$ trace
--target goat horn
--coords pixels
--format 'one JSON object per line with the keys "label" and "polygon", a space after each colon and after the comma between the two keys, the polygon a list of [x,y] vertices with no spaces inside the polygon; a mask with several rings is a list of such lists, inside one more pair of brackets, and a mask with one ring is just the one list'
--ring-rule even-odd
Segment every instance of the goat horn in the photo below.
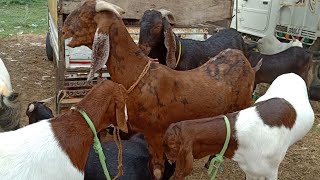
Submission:
{"label": "goat horn", "polygon": [[102,0],[97,0],[95,8],[96,12],[106,11],[110,11],[115,13],[118,17],[122,17],[120,16],[126,12],[121,8],[120,7],[110,3],[106,2]]}
{"label": "goat horn", "polygon": [[170,24],[174,24],[175,23],[175,19],[173,14],[169,11],[164,9],[160,9],[158,10],[162,15],[162,17],[165,17],[168,21]]}
{"label": "goat horn", "polygon": [[55,98],[55,96],[49,98],[39,101],[39,102],[43,103],[47,103],[51,101],[51,100]]}
{"label": "goat horn", "polygon": [[33,103],[31,104],[30,104],[28,108],[28,112],[33,112],[33,111],[35,107]]}

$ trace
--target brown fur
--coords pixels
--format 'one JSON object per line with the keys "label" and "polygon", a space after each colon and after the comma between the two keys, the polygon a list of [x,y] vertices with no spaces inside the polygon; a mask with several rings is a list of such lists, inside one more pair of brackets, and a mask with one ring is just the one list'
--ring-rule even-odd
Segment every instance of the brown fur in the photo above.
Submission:
{"label": "brown fur", "polygon": [[164,43],[167,50],[166,61],[167,66],[173,69],[175,69],[177,65],[176,62],[177,62],[176,55],[176,42],[175,37],[173,33],[172,26],[168,23],[170,22],[165,21],[164,24],[164,38],[165,36]]}
{"label": "brown fur", "polygon": [[[263,120],[265,124],[271,127],[281,127],[282,125],[290,129],[292,128],[295,122],[297,115],[295,110],[291,104],[284,99],[274,98],[267,101],[265,101],[257,103],[256,110],[257,108],[258,113]],[[269,108],[272,107],[274,108]]]}
{"label": "brown fur", "polygon": [[[176,123],[170,125],[165,134],[164,139],[164,148],[168,159],[176,162],[176,168],[173,180],[174,179],[182,179],[186,176],[190,174],[193,168],[193,160],[202,158],[208,155],[213,155],[218,153],[221,151],[226,139],[226,125],[223,116],[219,116],[217,117],[208,118],[193,120],[183,121]],[[227,116],[229,120],[231,129],[231,134],[229,144],[227,149],[225,153],[225,157],[232,158],[236,149],[238,145],[235,135],[235,123],[238,112],[236,113],[232,113]]]}
{"label": "brown fur", "polygon": [[[245,108],[250,105],[252,100],[251,95],[253,89],[254,77],[255,73],[241,51],[228,49],[220,53],[217,57],[213,58],[200,67],[189,71],[184,71],[178,72],[160,64],[152,63],[146,74],[128,96],[127,103],[129,122],[135,131],[143,132],[146,137],[149,147],[152,169],[160,169],[163,173],[164,163],[164,150],[162,146],[162,138],[168,126],[172,123],[187,119],[202,118],[231,112]],[[73,37],[70,46],[81,44],[82,37],[77,34],[71,32],[84,31],[86,27],[97,27],[101,33],[109,34],[110,40],[110,54],[107,66],[112,80],[123,85],[127,89],[136,82],[144,68],[150,59],[143,54],[133,41],[121,19],[111,12],[107,11],[93,13],[95,0],[88,0],[82,7],[69,15],[63,28],[63,32],[66,38]],[[88,31],[84,36],[89,36],[93,39],[94,31]],[[74,23],[84,25],[74,29]]]}
{"label": "brown fur", "polygon": [[[89,126],[80,113],[76,110],[69,110],[69,111],[57,117],[51,121],[53,131],[62,149],[67,153],[75,167],[82,171],[84,171],[85,164],[87,160],[88,154],[93,141],[93,134]],[[75,106],[79,109],[85,111],[92,121],[98,133],[105,129],[111,124],[117,124],[115,121],[118,112],[122,113],[124,117],[124,110],[122,107],[124,103],[118,96],[120,95],[119,90],[119,85],[111,81],[103,81],[92,88],[92,90]],[[124,130],[126,129],[125,120],[120,118],[118,122],[122,121],[120,127]]]}

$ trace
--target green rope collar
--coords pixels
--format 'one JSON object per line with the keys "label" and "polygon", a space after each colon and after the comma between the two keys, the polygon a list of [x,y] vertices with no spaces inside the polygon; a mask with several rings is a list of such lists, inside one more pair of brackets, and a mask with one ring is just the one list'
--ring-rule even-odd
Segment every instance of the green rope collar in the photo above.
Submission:
{"label": "green rope collar", "polygon": [[96,130],[92,122],[88,116],[85,112],[75,107],[70,108],[73,109],[81,113],[84,118],[88,124],[94,135],[93,144],[95,152],[98,154],[101,165],[104,173],[107,179],[107,180],[111,180],[111,178],[109,172],[108,172],[105,160],[106,160],[101,144],[98,138]]}
{"label": "green rope collar", "polygon": [[[227,117],[223,115],[226,126],[227,132],[227,133],[225,142],[223,147],[220,153],[215,155],[217,156],[215,157],[211,160],[210,165],[208,171],[209,176],[211,173],[211,180],[215,180],[215,177],[220,166],[223,161],[223,157],[226,150],[228,146],[230,140],[231,132],[230,123]],[[212,172],[213,170],[214,168],[214,172]]]}

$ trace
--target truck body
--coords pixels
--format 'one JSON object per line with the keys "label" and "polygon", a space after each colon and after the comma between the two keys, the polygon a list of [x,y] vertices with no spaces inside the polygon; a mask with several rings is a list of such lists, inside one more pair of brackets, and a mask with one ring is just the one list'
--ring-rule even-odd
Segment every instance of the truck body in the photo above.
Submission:
{"label": "truck body", "polygon": [[[82,99],[96,82],[98,74],[95,74],[95,78],[87,83],[86,79],[89,72],[91,61],[91,50],[83,46],[75,48],[71,48],[66,45],[70,39],[63,40],[61,31],[64,21],[69,13],[81,5],[81,0],[48,0],[48,21],[47,48],[52,48],[52,54],[56,72],[56,112],[60,113],[63,109],[68,108]],[[194,1],[186,0],[177,0],[173,1],[159,0],[151,0],[147,1],[143,0],[108,0],[108,2],[113,3],[124,9],[126,13],[123,16],[123,20],[126,25],[129,33],[137,44],[139,37],[139,21],[145,10],[152,9],[166,9],[172,12],[176,18],[176,23],[174,32],[183,38],[195,39],[200,40],[204,40],[209,37],[209,30],[214,28],[214,22],[218,22],[231,18],[231,0],[205,0],[197,2],[197,6],[194,5]],[[111,78],[106,67],[104,67],[102,78]]]}

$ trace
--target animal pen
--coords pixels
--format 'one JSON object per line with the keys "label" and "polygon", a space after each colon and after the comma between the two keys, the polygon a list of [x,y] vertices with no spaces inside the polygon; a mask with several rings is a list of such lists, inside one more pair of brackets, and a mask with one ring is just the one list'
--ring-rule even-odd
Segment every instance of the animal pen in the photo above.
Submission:
{"label": "animal pen", "polygon": [[[73,10],[80,6],[81,0],[48,0],[48,4],[49,18],[47,40],[47,54],[52,57],[55,65],[56,73],[56,110],[59,114],[63,109],[71,107],[75,103],[80,101],[97,81],[97,72],[94,79],[88,82],[86,80],[91,62],[91,50],[84,46],[75,48],[71,48],[66,45],[71,39],[63,40],[61,29],[66,18]],[[226,27],[230,23],[232,11],[232,0],[220,1],[202,0],[195,6],[193,1],[183,0],[168,1],[160,0],[152,0],[148,1],[138,0],[131,1],[121,0],[109,0],[110,3],[114,3],[123,8],[126,12],[122,17],[132,38],[137,44],[139,37],[139,21],[145,10],[152,9],[167,9],[176,15],[176,22],[174,32],[181,37],[200,40],[205,40],[222,26]],[[102,71],[102,77],[106,79],[110,77],[106,67]],[[51,50],[48,54],[48,49]]]}

